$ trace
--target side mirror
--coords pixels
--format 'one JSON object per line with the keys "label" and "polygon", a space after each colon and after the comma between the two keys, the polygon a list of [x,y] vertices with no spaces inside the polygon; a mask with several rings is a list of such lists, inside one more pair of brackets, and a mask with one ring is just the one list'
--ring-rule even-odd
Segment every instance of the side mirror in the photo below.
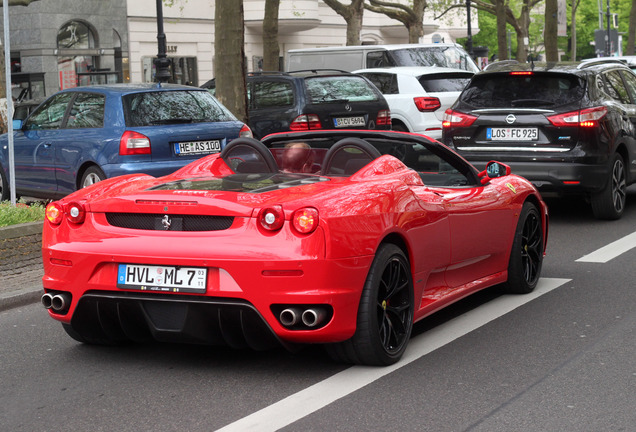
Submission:
{"label": "side mirror", "polygon": [[490,161],[486,166],[485,170],[479,173],[479,175],[482,184],[486,184],[490,179],[495,178],[506,176],[511,174],[511,169],[508,165],[498,162],[494,161]]}
{"label": "side mirror", "polygon": [[14,119],[12,122],[13,130],[21,130],[23,126],[23,120],[19,119]]}

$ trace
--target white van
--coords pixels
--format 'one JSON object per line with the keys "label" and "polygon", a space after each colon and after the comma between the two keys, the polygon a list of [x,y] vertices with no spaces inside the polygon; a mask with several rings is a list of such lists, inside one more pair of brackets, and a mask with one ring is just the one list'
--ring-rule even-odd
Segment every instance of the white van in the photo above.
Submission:
{"label": "white van", "polygon": [[377,45],[343,46],[323,48],[313,48],[289,50],[286,63],[288,71],[315,69],[336,69],[350,72],[357,69],[402,66],[436,66],[478,72],[478,67],[461,45],[445,43],[427,44]]}

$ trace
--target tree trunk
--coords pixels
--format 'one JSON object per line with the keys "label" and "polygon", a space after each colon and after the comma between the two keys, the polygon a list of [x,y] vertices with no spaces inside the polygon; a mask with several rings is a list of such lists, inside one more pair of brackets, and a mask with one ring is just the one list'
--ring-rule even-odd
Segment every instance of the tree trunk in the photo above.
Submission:
{"label": "tree trunk", "polygon": [[280,0],[265,0],[265,11],[263,23],[263,62],[262,69],[266,71],[278,71],[280,68],[279,58],[280,54],[280,50],[278,40],[278,17]]}
{"label": "tree trunk", "polygon": [[504,0],[495,0],[496,16],[497,30],[498,52],[498,60],[508,60],[508,40],[507,29],[506,12]]}
{"label": "tree trunk", "polygon": [[247,123],[247,99],[245,75],[244,33],[244,13],[242,0],[216,0],[215,9],[215,48],[214,71],[216,83],[216,97],[240,120]]}
{"label": "tree trunk", "polygon": [[558,47],[557,40],[558,22],[557,24],[558,16],[558,7],[557,0],[545,0],[545,10],[544,43],[546,58],[546,62],[558,62]]}
{"label": "tree trunk", "polygon": [[364,8],[374,12],[384,14],[390,18],[400,21],[408,30],[409,43],[418,43],[423,35],[423,17],[427,4],[427,0],[412,0],[412,7],[399,3],[377,0],[369,0],[370,4],[365,3]]}
{"label": "tree trunk", "polygon": [[626,50],[626,55],[634,55],[635,51],[636,27],[636,0],[632,0],[632,4],[629,17],[629,21],[628,40]]}
{"label": "tree trunk", "polygon": [[364,10],[364,0],[351,0],[351,2],[348,6],[341,3],[337,0],[324,0],[325,5],[326,4],[338,14],[342,16],[347,24],[346,41],[346,45],[360,45],[361,43],[360,35],[362,27],[362,23]]}
{"label": "tree trunk", "polygon": [[520,15],[518,19],[519,27],[516,29],[517,33],[517,61],[522,62],[526,62],[528,58],[527,44],[529,39],[530,10],[528,6],[528,0],[524,0],[522,6]]}

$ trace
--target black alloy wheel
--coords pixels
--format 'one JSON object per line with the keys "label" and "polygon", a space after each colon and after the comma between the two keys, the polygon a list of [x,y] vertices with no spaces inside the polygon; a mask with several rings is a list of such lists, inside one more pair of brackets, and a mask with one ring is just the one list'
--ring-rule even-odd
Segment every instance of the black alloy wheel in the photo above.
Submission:
{"label": "black alloy wheel", "polygon": [[352,338],[344,342],[327,346],[328,352],[335,360],[358,364],[382,366],[393,364],[401,358],[408,344],[413,326],[413,285],[409,262],[402,250],[394,244],[382,244],[378,250],[372,264],[362,294],[358,314],[356,332]]}
{"label": "black alloy wheel", "polygon": [[510,255],[508,271],[508,280],[505,285],[506,291],[510,293],[521,294],[528,293],[534,290],[538,282],[541,271],[543,259],[543,230],[541,216],[536,206],[530,202],[526,202],[523,206],[520,214],[516,230]]}
{"label": "black alloy wheel", "polygon": [[626,202],[626,190],[627,186],[625,164],[621,155],[616,153],[611,160],[611,168],[607,186],[600,192],[592,195],[591,200],[592,208],[594,216],[598,219],[613,220],[619,219],[622,215],[624,211]]}

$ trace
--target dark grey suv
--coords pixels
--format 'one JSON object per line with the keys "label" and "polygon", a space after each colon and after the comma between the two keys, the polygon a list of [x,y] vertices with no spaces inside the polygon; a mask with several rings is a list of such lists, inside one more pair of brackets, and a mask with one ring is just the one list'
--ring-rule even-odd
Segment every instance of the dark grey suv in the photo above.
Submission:
{"label": "dark grey suv", "polygon": [[[364,77],[341,71],[322,70],[288,72],[256,72],[248,74],[247,79],[249,125],[256,139],[271,133],[289,131],[302,131],[322,129],[391,129],[391,116],[387,102],[377,88]],[[215,83],[214,79],[202,85],[214,93]]]}
{"label": "dark grey suv", "polygon": [[617,219],[622,216],[626,200],[626,187],[636,179],[636,75],[627,67],[619,63],[544,64],[540,65],[503,62],[494,64],[475,76],[452,107],[446,111],[443,127],[442,140],[475,165],[482,168],[489,161],[495,159],[510,165],[514,172],[527,178],[534,183],[543,194],[581,194],[590,200],[595,217],[602,219]]}

